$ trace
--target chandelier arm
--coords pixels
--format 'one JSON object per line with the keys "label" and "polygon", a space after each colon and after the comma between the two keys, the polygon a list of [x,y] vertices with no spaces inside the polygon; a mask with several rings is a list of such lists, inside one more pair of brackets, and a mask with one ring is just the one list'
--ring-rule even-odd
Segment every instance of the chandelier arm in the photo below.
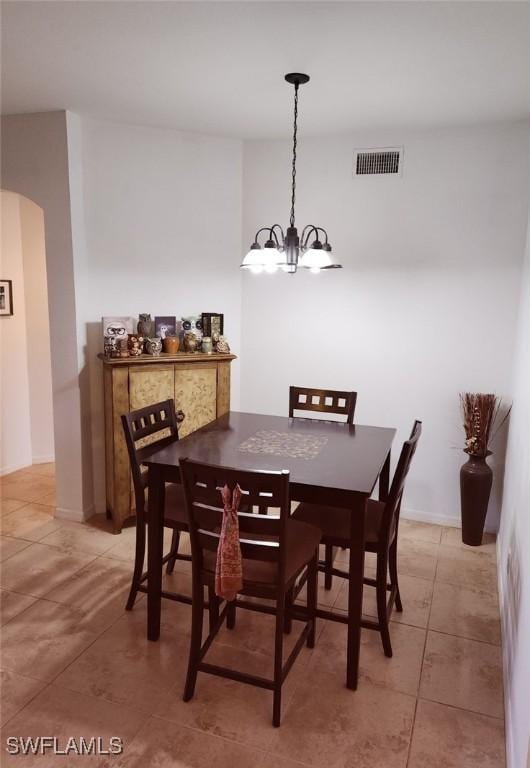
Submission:
{"label": "chandelier arm", "polygon": [[325,242],[327,245],[328,241],[328,234],[326,230],[324,228],[320,227],[315,227],[316,230],[324,233],[325,237]]}
{"label": "chandelier arm", "polygon": [[257,242],[258,242],[258,237],[261,232],[266,231],[271,231],[271,228],[269,227],[262,227],[256,232],[254,241]]}
{"label": "chandelier arm", "polygon": [[[303,246],[304,248],[307,244],[312,232],[316,234],[318,240],[318,230],[319,228],[313,225],[307,225],[302,232],[301,239],[302,248]],[[307,235],[306,233],[307,230]],[[304,239],[305,236],[305,241]]]}
{"label": "chandelier arm", "polygon": [[285,239],[285,235],[283,229],[280,224],[275,224],[270,228],[271,234],[274,234],[275,239],[279,246],[280,243],[276,234],[276,230],[278,229],[280,233],[281,237],[281,242],[283,246],[283,244]]}
{"label": "chandelier arm", "polygon": [[298,107],[298,95],[299,83],[295,82],[294,86],[295,90],[294,103],[294,113],[293,136],[292,171],[292,188],[291,201],[290,224],[291,229],[295,226],[295,208],[296,186],[296,170],[297,148],[297,129]]}

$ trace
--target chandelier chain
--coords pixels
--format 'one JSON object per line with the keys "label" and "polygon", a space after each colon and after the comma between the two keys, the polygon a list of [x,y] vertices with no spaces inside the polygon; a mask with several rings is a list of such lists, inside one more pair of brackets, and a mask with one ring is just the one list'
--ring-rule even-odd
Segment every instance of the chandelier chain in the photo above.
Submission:
{"label": "chandelier chain", "polygon": [[297,148],[297,128],[298,106],[298,82],[295,85],[294,110],[293,141],[292,175],[292,187],[291,204],[290,223],[290,227],[295,227],[295,209],[296,187],[296,170]]}

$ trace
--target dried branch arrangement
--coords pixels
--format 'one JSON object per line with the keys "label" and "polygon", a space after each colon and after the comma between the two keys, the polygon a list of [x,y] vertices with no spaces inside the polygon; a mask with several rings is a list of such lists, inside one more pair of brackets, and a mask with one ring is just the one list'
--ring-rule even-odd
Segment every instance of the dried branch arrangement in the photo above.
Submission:
{"label": "dried branch arrangement", "polygon": [[460,398],[464,429],[466,437],[464,451],[471,455],[484,457],[488,455],[488,450],[492,437],[492,428],[498,416],[501,403],[501,399],[493,394],[469,393],[461,393]]}

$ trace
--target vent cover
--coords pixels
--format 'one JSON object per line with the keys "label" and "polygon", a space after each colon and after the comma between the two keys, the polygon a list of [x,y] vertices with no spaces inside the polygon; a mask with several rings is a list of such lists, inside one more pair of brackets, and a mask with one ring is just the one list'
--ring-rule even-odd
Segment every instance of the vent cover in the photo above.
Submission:
{"label": "vent cover", "polygon": [[354,166],[353,170],[354,176],[385,175],[401,176],[402,166],[403,148],[385,148],[383,149],[360,149],[355,151],[354,156]]}

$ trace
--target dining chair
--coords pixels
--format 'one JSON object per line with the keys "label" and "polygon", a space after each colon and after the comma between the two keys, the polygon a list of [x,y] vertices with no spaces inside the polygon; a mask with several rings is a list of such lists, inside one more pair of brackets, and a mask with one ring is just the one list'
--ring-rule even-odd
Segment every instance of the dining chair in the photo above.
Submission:
{"label": "dining chair", "polygon": [[[355,410],[357,398],[357,392],[349,391],[325,390],[303,387],[289,386],[289,417],[295,417],[295,411],[312,412],[345,416],[345,423],[353,424]],[[324,572],[324,585],[326,590],[330,590],[332,586],[332,572],[334,556],[333,546],[325,544],[325,558],[323,562],[319,562],[319,569]]]}
{"label": "dining chair", "polygon": [[[136,541],[134,566],[131,587],[126,606],[127,611],[132,609],[138,592],[147,592],[147,573],[142,572],[145,557],[147,512],[146,493],[148,473],[142,470],[142,461],[155,449],[159,449],[178,439],[178,424],[184,417],[182,411],[176,412],[174,401],[170,399],[122,415],[122,421],[129,458],[134,490],[136,511]],[[172,540],[169,553],[163,558],[168,573],[172,573],[176,560],[191,560],[191,555],[179,553],[180,534],[188,530],[188,520],[184,495],[182,485],[168,484],[165,493],[165,503],[164,526],[172,530]],[[191,597],[164,590],[161,596],[190,604]]]}
{"label": "dining chair", "polygon": [[[365,551],[375,553],[377,557],[376,579],[364,577],[364,584],[376,588],[378,622],[363,619],[362,626],[380,632],[385,656],[392,657],[392,649],[389,630],[389,622],[394,604],[398,613],[403,610],[399,588],[397,566],[397,545],[400,510],[402,497],[406,479],[422,430],[422,422],[416,420],[408,439],[404,442],[386,502],[369,499],[367,503],[365,545]],[[322,542],[331,546],[349,547],[350,537],[350,512],[342,509],[301,503],[293,514],[294,518],[319,527],[322,531]],[[333,567],[333,574],[348,579],[349,573]],[[304,584],[299,584],[295,592],[296,596]]]}
{"label": "dining chair", "polygon": [[[193,697],[198,672],[203,672],[268,689],[273,691],[273,726],[280,726],[282,684],[304,644],[314,647],[317,579],[317,556],[321,531],[313,526],[290,518],[289,471],[268,472],[248,471],[210,465],[182,458],[180,468],[187,505],[192,556],[192,627],[188,669],[183,698],[187,702]],[[275,618],[273,679],[249,674],[205,661],[205,657],[225,619],[229,629],[235,629],[235,607],[272,614]],[[235,495],[237,485],[241,491],[241,507],[247,510],[266,505],[267,515],[232,508],[232,514],[237,513],[239,544],[241,555],[241,580],[237,588],[238,596],[235,600],[227,599],[204,644],[202,640],[203,611],[202,606],[203,587],[215,588],[218,558],[223,558],[223,540],[221,534],[223,515],[227,514],[221,492]],[[286,595],[303,572],[307,583],[307,607],[302,618],[305,625],[288,658],[283,662],[283,631],[285,615]],[[266,604],[244,599],[245,597],[265,599],[274,602]]]}

